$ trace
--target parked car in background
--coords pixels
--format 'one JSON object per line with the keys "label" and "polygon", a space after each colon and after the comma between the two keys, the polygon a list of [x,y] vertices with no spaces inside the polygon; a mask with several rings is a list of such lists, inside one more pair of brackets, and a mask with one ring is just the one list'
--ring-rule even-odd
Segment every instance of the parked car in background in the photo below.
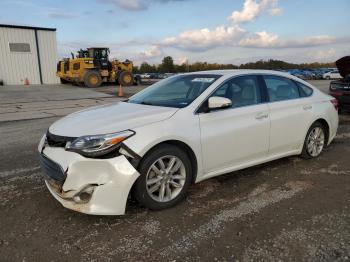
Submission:
{"label": "parked car in background", "polygon": [[295,70],[291,70],[288,72],[292,75],[304,80],[308,80],[316,78],[315,77],[315,76],[312,72],[308,70],[294,69]]}
{"label": "parked car in background", "polygon": [[319,69],[308,69],[312,74],[313,75],[313,79],[319,80],[317,79],[322,79],[323,75],[325,72],[323,70]]}
{"label": "parked car in background", "polygon": [[38,148],[47,187],[53,196],[64,206],[70,209],[89,214],[102,215],[124,215],[129,192],[143,206],[154,210],[172,207],[184,199],[191,184],[213,177],[291,155],[300,155],[304,158],[314,158],[320,155],[325,146],[331,143],[336,134],[338,126],[338,119],[336,99],[323,93],[305,81],[282,72],[262,70],[220,70],[176,75],[161,81],[147,88],[123,102],[86,109],[67,116],[52,124],[40,141]]}
{"label": "parked car in background", "polygon": [[143,79],[150,79],[151,75],[147,73],[143,73],[145,74],[141,74],[140,77]]}
{"label": "parked car in background", "polygon": [[168,77],[164,74],[159,73],[161,74],[159,74],[159,79],[165,79]]}
{"label": "parked car in background", "polygon": [[341,79],[342,77],[337,69],[336,69],[334,70],[333,70],[323,74],[323,79]]}
{"label": "parked car in background", "polygon": [[338,68],[339,72],[339,73],[343,78],[339,80],[332,81],[330,82],[329,93],[331,95],[337,99],[339,104],[339,110],[342,111],[349,111],[350,109],[350,56],[346,56],[336,61],[336,64]]}

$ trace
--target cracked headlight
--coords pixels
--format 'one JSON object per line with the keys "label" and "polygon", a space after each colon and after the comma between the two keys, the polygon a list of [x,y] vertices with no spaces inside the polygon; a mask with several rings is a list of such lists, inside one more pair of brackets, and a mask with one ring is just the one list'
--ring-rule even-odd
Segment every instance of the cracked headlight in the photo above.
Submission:
{"label": "cracked headlight", "polygon": [[67,151],[71,151],[76,152],[84,156],[91,157],[96,157],[104,155],[109,153],[119,147],[121,142],[134,135],[136,133],[131,130],[127,130],[119,132],[110,134],[100,135],[82,136],[78,138],[71,142],[68,142],[65,147]]}

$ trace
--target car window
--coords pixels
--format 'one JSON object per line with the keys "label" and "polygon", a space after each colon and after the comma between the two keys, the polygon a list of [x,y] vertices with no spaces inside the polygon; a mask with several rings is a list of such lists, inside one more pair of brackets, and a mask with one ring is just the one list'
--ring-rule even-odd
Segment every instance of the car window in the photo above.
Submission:
{"label": "car window", "polygon": [[295,99],[300,97],[298,87],[294,81],[290,80],[290,79],[278,76],[263,76],[263,77],[265,81],[268,93],[269,99],[270,102],[281,101],[286,100]]}
{"label": "car window", "polygon": [[232,106],[233,108],[251,105],[261,103],[261,97],[260,90],[256,76],[240,76],[232,79],[228,81],[218,88],[211,96],[217,96],[229,98],[232,102]]}
{"label": "car window", "polygon": [[300,94],[302,97],[306,97],[311,96],[313,92],[312,88],[309,87],[299,82],[296,82],[299,87]]}
{"label": "car window", "polygon": [[180,108],[186,107],[188,105],[193,101],[203,92],[218,79],[222,75],[206,74],[191,74],[187,75],[180,75],[169,78],[158,82],[145,89],[133,96],[128,100],[129,103],[146,104],[150,105]]}

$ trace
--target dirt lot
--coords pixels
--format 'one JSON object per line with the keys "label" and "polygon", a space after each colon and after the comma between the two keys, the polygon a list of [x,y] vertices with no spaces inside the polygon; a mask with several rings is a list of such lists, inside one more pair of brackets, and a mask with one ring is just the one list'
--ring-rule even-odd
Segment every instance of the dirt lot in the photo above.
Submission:
{"label": "dirt lot", "polygon": [[[63,96],[55,101],[41,94],[41,101],[17,94],[17,100],[12,99],[9,93],[7,103],[1,103],[0,120],[0,157],[0,261],[186,261],[350,261],[350,115],[342,115],[338,134],[334,141],[317,160],[303,160],[298,157],[290,157],[208,180],[192,186],[189,196],[183,203],[171,209],[158,212],[146,210],[129,201],[127,215],[120,217],[88,216],[64,209],[49,193],[44,185],[37,158],[36,146],[41,136],[50,124],[63,115],[83,107],[118,100],[113,97],[84,92],[70,101],[65,95],[68,87],[59,94]],[[28,117],[39,113],[43,104],[67,110],[54,114],[54,110],[38,117]],[[327,88],[327,81],[313,83],[322,89]],[[105,94],[115,87],[104,87],[101,91]],[[71,104],[75,105],[68,110],[65,103]],[[16,108],[23,111],[7,112]],[[25,118],[18,116],[24,112]]]}

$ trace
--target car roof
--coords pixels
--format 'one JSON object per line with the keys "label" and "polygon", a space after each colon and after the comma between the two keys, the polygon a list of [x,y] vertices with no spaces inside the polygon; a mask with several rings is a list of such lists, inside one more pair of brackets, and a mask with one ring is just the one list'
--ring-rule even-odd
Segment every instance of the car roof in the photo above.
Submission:
{"label": "car roof", "polygon": [[243,74],[270,74],[284,76],[291,77],[291,75],[289,73],[280,71],[272,70],[265,70],[247,69],[230,69],[226,70],[212,70],[204,71],[192,72],[188,74],[209,74],[227,76],[233,76]]}

